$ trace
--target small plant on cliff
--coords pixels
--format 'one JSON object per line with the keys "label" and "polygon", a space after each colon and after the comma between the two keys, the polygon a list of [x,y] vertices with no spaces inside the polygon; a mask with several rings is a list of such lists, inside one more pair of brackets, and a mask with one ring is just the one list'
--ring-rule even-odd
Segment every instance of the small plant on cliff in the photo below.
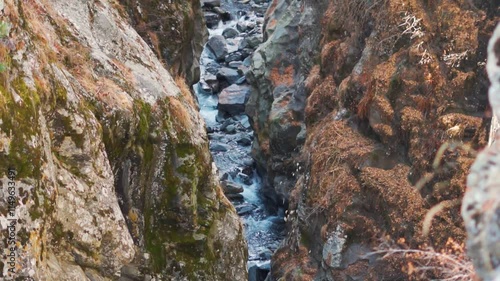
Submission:
{"label": "small plant on cliff", "polygon": [[405,261],[405,265],[402,270],[409,276],[411,280],[429,280],[454,281],[473,281],[475,274],[472,262],[468,258],[465,252],[464,245],[456,243],[453,239],[449,238],[443,250],[437,251],[431,247],[423,247],[419,249],[409,249],[406,245],[403,238],[396,243],[385,241],[373,252],[366,256],[378,255],[382,255],[381,259],[401,258]]}

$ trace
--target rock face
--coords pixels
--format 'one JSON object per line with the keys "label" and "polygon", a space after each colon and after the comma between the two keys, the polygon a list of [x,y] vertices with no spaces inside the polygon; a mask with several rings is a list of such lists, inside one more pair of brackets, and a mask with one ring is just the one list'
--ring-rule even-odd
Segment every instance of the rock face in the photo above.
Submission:
{"label": "rock face", "polygon": [[[468,252],[473,261],[478,274],[484,280],[498,280],[500,277],[500,202],[499,198],[500,190],[500,184],[498,176],[500,172],[498,165],[498,156],[500,152],[500,145],[498,132],[493,124],[491,129],[494,133],[491,146],[481,152],[472,166],[470,173],[467,179],[467,191],[464,197],[462,207],[462,214],[468,234]],[[488,47],[488,56],[487,69],[491,84],[489,92],[489,100],[495,116],[500,116],[500,25],[498,25]]]}
{"label": "rock face", "polygon": [[[148,43],[160,60],[166,64],[172,75],[184,77],[189,86],[199,80],[199,58],[208,35],[202,13],[199,0],[175,1],[133,0],[118,0],[124,6],[114,5],[122,15],[128,14],[134,27],[144,40]],[[216,4],[221,1],[206,1],[205,5],[211,3]],[[219,17],[215,13],[214,17]]]}
{"label": "rock face", "polygon": [[[0,236],[4,255],[11,254],[7,248],[9,219],[16,217],[15,239],[16,244],[14,271],[21,278],[30,276],[36,280],[109,280],[170,280],[246,280],[246,252],[241,225],[234,209],[223,195],[210,157],[204,125],[191,94],[185,85],[178,86],[155,54],[123,17],[122,8],[117,2],[80,0],[23,1],[6,0],[1,20],[10,24],[10,32],[0,46],[0,60],[8,67],[0,75],[1,92],[0,99],[0,151],[2,186],[0,198]],[[12,267],[2,259],[0,275],[6,277]],[[180,72],[190,73],[182,58],[179,66]],[[7,186],[8,180],[14,183],[13,196]],[[141,8],[149,1],[140,1]]]}
{"label": "rock face", "polygon": [[[478,150],[487,144],[488,120],[482,118],[486,105],[487,79],[484,66],[486,44],[498,19],[498,6],[486,1],[469,1],[466,7],[451,1],[428,2],[404,1],[405,5],[395,1],[370,2],[362,1],[295,1],[273,0],[268,9],[265,22],[264,42],[253,55],[251,68],[246,76],[253,89],[246,110],[251,117],[256,134],[254,153],[257,164],[265,174],[266,193],[269,198],[288,207],[288,237],[273,257],[271,274],[276,280],[409,280],[408,271],[401,270],[408,262],[368,259],[362,256],[377,247],[381,236],[404,242],[405,246],[415,248],[426,244],[442,250],[450,237],[459,242],[465,241],[465,233],[458,206],[465,189],[465,178],[475,156],[456,142]],[[428,236],[422,230],[422,223],[429,209],[439,203],[449,206],[433,218]],[[410,277],[423,280],[440,279],[439,272]],[[438,152],[445,142],[449,148]],[[432,164],[437,155],[436,166]]]}

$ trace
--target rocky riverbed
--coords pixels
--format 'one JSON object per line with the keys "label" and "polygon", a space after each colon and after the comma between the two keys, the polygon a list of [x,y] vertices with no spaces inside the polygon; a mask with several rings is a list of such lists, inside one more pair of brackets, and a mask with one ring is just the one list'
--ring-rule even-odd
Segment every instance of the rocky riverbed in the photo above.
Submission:
{"label": "rocky riverbed", "polygon": [[209,30],[209,39],[200,58],[201,79],[194,87],[200,106],[200,111],[206,122],[212,155],[216,164],[225,194],[234,205],[239,215],[243,218],[249,253],[249,280],[265,280],[270,269],[270,257],[277,248],[283,236],[284,226],[284,212],[273,206],[266,206],[259,193],[262,181],[256,171],[254,161],[251,155],[251,148],[253,140],[253,131],[248,117],[245,113],[245,106],[250,94],[250,89],[245,76],[251,65],[251,56],[263,40],[262,28],[264,20],[264,14],[270,1],[242,1],[236,2],[228,1],[206,0],[203,4],[207,26]]}

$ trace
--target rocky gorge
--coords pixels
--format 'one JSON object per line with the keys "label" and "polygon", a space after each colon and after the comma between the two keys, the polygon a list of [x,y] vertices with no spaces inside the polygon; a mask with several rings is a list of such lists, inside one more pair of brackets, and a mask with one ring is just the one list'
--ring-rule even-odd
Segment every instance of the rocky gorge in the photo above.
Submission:
{"label": "rocky gorge", "polygon": [[[0,0],[0,220],[0,280],[200,280],[204,281],[343,280],[496,280],[500,277],[500,231],[497,170],[498,99],[500,27],[487,45],[500,18],[500,5],[493,0],[373,0],[164,0]],[[486,97],[491,83],[490,105]]]}

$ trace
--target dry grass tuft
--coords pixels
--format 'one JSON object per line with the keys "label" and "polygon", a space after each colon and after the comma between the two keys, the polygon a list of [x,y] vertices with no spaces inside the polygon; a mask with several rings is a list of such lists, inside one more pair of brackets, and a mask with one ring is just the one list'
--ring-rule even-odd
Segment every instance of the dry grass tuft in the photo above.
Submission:
{"label": "dry grass tuft", "polygon": [[181,92],[181,94],[185,101],[193,108],[198,108],[197,104],[194,99],[193,94],[190,89],[190,88],[186,82],[185,78],[181,76],[176,76],[174,79],[176,84],[179,88]]}
{"label": "dry grass tuft", "polygon": [[423,247],[420,249],[410,249],[406,248],[405,239],[400,239],[397,244],[392,242],[385,241],[373,252],[368,254],[368,256],[375,255],[382,255],[381,259],[403,258],[407,264],[402,270],[407,273],[411,280],[429,280],[454,281],[470,281],[475,280],[475,274],[472,263],[468,258],[465,252],[464,245],[456,243],[452,238],[448,238],[444,249],[439,252],[430,247]]}

